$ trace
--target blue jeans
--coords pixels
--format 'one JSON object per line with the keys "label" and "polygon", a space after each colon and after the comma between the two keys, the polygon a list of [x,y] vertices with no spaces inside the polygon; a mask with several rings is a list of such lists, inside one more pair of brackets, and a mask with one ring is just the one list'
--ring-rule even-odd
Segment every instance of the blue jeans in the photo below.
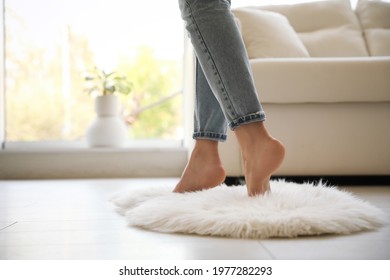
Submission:
{"label": "blue jeans", "polygon": [[265,121],[265,114],[259,101],[255,87],[249,61],[243,41],[231,10],[231,0],[179,0],[180,10],[197,57],[196,66],[196,98],[194,120],[194,139],[206,139],[220,141],[226,140],[227,125],[233,130],[240,125],[256,121]]}

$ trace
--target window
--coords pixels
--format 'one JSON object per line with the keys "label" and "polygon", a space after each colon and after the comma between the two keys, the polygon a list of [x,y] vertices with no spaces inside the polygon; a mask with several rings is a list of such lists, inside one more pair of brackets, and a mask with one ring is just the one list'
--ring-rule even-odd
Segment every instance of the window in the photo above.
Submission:
{"label": "window", "polygon": [[123,108],[123,118],[127,122],[129,139],[137,140],[156,139],[180,142],[183,137],[182,67],[184,42],[182,25],[176,1],[78,0],[5,0],[5,16],[4,20],[5,40],[5,113],[6,143],[19,142],[54,141],[79,141],[84,139],[86,129],[95,117],[93,97],[86,93],[84,76],[86,72],[97,67],[107,72],[115,71],[119,74],[128,77],[132,85],[132,92],[127,96],[121,96]]}

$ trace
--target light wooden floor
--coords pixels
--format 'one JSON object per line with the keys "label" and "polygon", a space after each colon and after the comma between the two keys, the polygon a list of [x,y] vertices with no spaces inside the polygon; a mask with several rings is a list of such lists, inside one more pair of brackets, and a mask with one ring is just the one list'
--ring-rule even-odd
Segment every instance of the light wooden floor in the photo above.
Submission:
{"label": "light wooden floor", "polygon": [[[116,213],[108,199],[112,193],[122,189],[164,185],[175,185],[177,179],[119,179],[115,180],[68,180],[46,181],[0,181],[0,259],[78,259],[136,259],[140,260],[157,259],[310,259],[390,259],[390,226],[384,227],[377,231],[360,233],[348,236],[328,236],[292,239],[245,240],[174,234],[164,234],[127,227],[123,218]],[[347,189],[384,210],[390,215],[390,187],[371,187],[351,187]]]}

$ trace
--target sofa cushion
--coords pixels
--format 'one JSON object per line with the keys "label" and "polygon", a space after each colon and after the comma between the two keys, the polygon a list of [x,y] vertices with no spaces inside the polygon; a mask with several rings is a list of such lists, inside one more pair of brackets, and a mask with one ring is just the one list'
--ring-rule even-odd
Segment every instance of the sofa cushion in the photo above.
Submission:
{"label": "sofa cushion", "polygon": [[360,0],[357,7],[356,11],[362,27],[364,30],[364,34],[370,55],[375,56],[390,56],[390,3],[381,1],[372,1]]}
{"label": "sofa cushion", "polygon": [[339,57],[335,58],[297,58],[253,59],[250,61],[252,68],[256,87],[260,96],[261,103],[277,103],[281,104],[296,103],[338,103],[349,102],[353,103],[370,102],[390,102],[390,81],[389,77],[390,69],[390,57]]}
{"label": "sofa cushion", "polygon": [[309,53],[313,57],[336,57],[359,56],[368,56],[368,52],[363,38],[359,22],[348,1],[318,1],[291,5],[277,5],[254,7],[251,8],[277,12],[286,16],[294,29],[298,34]]}
{"label": "sofa cushion", "polygon": [[241,30],[248,54],[249,58],[270,58],[293,57],[308,57],[309,55],[305,47],[294,30],[289,23],[286,17],[280,14],[272,12],[242,8],[233,10],[234,15],[238,18]]}

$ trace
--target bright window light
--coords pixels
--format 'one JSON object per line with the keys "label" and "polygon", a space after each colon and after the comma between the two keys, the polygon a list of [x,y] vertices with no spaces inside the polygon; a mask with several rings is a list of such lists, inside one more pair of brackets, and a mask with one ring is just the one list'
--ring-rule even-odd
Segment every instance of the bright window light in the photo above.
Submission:
{"label": "bright window light", "polygon": [[6,141],[37,141],[84,140],[86,129],[95,117],[93,96],[86,94],[84,75],[86,71],[98,67],[108,72],[115,71],[128,77],[133,85],[133,90],[128,97],[121,96],[123,107],[123,117],[128,125],[129,139],[152,139],[179,140],[183,138],[182,102],[183,50],[184,42],[183,27],[176,1],[83,0],[5,0],[5,53]]}

